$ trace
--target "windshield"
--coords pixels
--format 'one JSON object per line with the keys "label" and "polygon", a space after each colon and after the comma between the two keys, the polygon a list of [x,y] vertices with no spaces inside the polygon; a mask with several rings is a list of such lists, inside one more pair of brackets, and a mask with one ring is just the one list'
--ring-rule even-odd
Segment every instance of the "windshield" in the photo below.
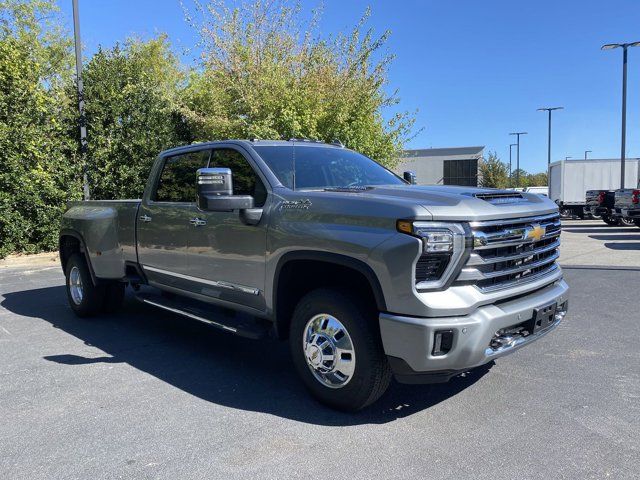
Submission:
{"label": "windshield", "polygon": [[[390,185],[405,184],[403,180],[376,162],[356,152],[342,148],[309,146],[268,146],[264,145],[253,147],[284,186],[294,189],[352,188],[380,185]],[[295,187],[294,184],[294,165],[293,156],[295,152]]]}

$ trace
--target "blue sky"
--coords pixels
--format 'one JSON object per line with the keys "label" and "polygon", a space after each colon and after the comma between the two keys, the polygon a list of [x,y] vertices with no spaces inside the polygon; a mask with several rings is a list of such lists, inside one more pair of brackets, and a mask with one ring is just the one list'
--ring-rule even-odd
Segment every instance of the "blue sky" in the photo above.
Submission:
{"label": "blue sky", "polygon": [[[640,0],[479,1],[475,0],[441,1],[354,1],[325,0],[321,31],[327,34],[351,28],[369,4],[373,11],[370,24],[378,33],[390,28],[392,34],[386,48],[397,57],[390,70],[389,89],[399,89],[402,110],[418,110],[416,127],[424,129],[406,147],[415,148],[485,145],[488,150],[495,150],[503,161],[508,161],[510,144],[514,139],[508,132],[528,131],[521,141],[521,166],[530,171],[545,170],[547,114],[535,111],[540,106],[564,106],[565,110],[554,113],[552,160],[583,157],[585,150],[592,150],[591,158],[620,157],[621,50],[600,52],[602,43],[640,41]],[[184,22],[179,0],[80,0],[82,41],[89,54],[100,45],[108,46],[131,35],[147,38],[162,31],[167,33],[177,51],[193,47],[198,35]],[[627,157],[640,157],[640,48],[629,49]],[[63,16],[71,27],[71,0],[58,0]],[[309,9],[318,5],[318,1],[303,1]]]}

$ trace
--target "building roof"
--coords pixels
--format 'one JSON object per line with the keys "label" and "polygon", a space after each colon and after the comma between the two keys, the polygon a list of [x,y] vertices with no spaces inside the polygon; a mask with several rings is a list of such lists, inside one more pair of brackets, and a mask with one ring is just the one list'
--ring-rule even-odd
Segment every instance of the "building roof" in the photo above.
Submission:
{"label": "building roof", "polygon": [[458,147],[436,148],[423,149],[405,150],[402,156],[403,158],[418,157],[439,157],[462,156],[481,156],[485,146],[473,146],[471,147]]}

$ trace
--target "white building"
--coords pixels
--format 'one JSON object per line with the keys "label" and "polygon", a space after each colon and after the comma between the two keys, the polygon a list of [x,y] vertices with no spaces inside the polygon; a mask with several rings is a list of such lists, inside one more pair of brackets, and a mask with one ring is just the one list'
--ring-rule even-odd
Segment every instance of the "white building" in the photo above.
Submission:
{"label": "white building", "polygon": [[424,185],[436,184],[449,185],[478,186],[478,162],[483,157],[484,145],[474,147],[434,148],[427,149],[407,150],[403,152],[403,156],[394,171],[401,176],[404,171],[413,171],[416,175],[417,184]]}

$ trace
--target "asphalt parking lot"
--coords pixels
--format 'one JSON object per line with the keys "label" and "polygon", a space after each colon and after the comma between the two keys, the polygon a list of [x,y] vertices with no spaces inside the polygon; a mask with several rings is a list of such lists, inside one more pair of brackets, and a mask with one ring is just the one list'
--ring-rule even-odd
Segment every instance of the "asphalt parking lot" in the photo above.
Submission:
{"label": "asphalt parking lot", "polygon": [[448,384],[432,386],[393,385],[381,401],[360,414],[341,414],[319,405],[306,394],[290,363],[286,344],[273,341],[256,342],[234,337],[140,304],[129,297],[122,313],[89,320],[76,319],[66,304],[62,273],[56,264],[5,264],[0,274],[0,479],[227,478],[438,478],[442,479],[549,478],[640,478],[640,299],[640,228],[611,228],[596,222],[566,222],[563,238],[565,277],[572,288],[569,315],[556,331],[525,349]]}

